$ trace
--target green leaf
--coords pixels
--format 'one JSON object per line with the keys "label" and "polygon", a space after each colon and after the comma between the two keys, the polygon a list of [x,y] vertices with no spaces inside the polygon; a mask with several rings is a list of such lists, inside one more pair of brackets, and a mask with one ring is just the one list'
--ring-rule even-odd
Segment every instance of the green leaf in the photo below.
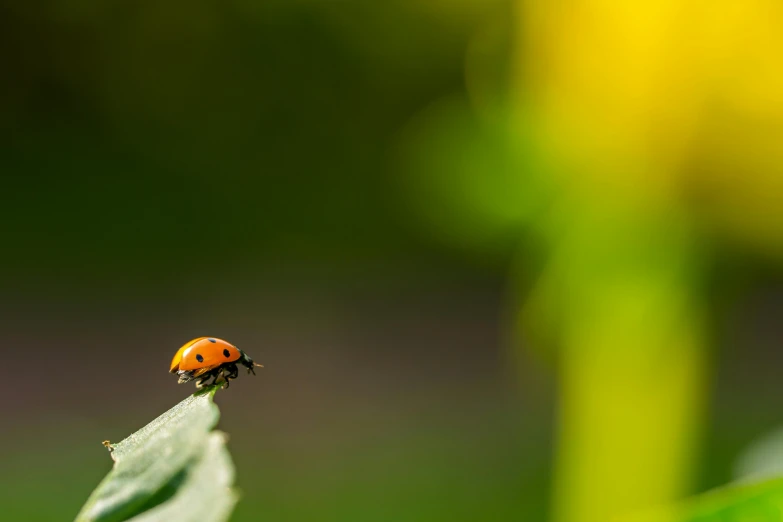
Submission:
{"label": "green leaf", "polygon": [[219,411],[213,400],[216,387],[192,395],[123,441],[110,446],[111,455],[115,463],[113,468],[92,494],[77,517],[76,522],[166,521],[171,520],[183,521],[216,522],[227,520],[238,497],[231,487],[234,479],[234,468],[226,448],[224,435],[213,430],[219,418]]}
{"label": "green leaf", "polygon": [[728,485],[691,498],[678,505],[624,519],[625,522],[780,522],[783,518],[783,477],[759,482],[740,482]]}

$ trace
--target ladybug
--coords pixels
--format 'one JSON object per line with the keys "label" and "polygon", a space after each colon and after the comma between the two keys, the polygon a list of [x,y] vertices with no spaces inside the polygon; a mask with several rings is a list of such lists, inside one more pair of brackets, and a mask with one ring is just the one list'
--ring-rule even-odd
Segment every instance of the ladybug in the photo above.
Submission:
{"label": "ladybug", "polygon": [[238,378],[237,363],[241,364],[255,375],[254,366],[263,367],[263,365],[255,363],[245,352],[224,340],[211,337],[199,337],[188,342],[177,351],[171,362],[170,373],[177,373],[179,384],[196,379],[196,387],[200,389],[212,378],[210,385],[215,385],[221,380],[224,388],[228,388],[230,379]]}

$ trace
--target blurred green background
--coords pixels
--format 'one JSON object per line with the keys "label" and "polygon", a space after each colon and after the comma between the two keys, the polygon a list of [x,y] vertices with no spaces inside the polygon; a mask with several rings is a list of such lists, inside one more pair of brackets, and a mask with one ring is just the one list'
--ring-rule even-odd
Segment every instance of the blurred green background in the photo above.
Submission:
{"label": "blurred green background", "polygon": [[100,441],[122,439],[193,391],[165,371],[178,346],[201,335],[224,337],[266,366],[256,378],[243,376],[217,399],[243,496],[232,520],[529,521],[598,522],[674,501],[734,480],[744,448],[783,422],[780,340],[783,334],[783,35],[783,6],[760,0],[738,6],[700,2],[640,2],[632,7],[605,0],[550,3],[506,0],[279,1],[111,2],[53,0],[41,3],[0,2],[0,171],[2,175],[0,298],[6,392],[0,396],[0,502],[5,520],[71,520],[111,464]]}

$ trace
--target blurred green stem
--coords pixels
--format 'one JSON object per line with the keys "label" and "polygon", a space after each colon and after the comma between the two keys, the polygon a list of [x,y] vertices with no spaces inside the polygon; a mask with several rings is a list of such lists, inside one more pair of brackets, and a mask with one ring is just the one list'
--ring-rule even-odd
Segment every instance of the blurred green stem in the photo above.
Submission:
{"label": "blurred green stem", "polygon": [[569,225],[552,236],[554,255],[533,301],[526,310],[539,319],[543,309],[557,312],[558,343],[561,349],[559,417],[553,508],[555,522],[606,522],[626,512],[671,501],[688,490],[695,439],[702,418],[705,368],[703,305],[700,298],[701,256],[682,216],[666,213],[664,218],[630,210],[634,205],[587,205],[568,208]]}

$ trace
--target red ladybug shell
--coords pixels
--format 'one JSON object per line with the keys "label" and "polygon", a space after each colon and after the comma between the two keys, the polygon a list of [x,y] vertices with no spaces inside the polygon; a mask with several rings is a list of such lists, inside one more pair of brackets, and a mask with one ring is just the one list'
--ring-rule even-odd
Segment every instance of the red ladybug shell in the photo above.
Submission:
{"label": "red ladybug shell", "polygon": [[171,363],[170,372],[195,370],[216,367],[222,364],[237,361],[241,356],[240,350],[233,345],[224,340],[211,337],[202,337],[191,340],[181,347],[176,353]]}

